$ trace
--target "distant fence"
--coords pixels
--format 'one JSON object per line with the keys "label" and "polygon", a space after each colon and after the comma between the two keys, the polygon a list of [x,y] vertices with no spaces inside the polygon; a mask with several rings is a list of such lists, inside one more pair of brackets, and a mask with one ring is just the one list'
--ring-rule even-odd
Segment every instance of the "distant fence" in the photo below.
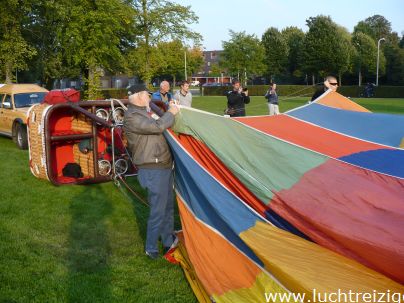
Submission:
{"label": "distant fence", "polygon": [[[290,96],[309,95],[313,94],[318,87],[313,86],[297,85],[277,85],[277,91],[280,96]],[[380,86],[374,88],[374,98],[404,98],[404,86]],[[345,96],[350,97],[359,97],[364,93],[365,86],[357,87],[359,86],[343,86],[338,88],[338,92]],[[203,96],[223,96],[232,87],[203,87]],[[249,96],[263,96],[268,89],[268,85],[256,85],[254,86],[248,86]]]}

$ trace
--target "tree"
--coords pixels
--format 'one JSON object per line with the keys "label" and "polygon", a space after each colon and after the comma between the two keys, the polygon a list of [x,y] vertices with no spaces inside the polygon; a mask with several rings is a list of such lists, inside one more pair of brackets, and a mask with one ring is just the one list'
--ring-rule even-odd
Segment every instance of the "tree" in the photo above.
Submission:
{"label": "tree", "polygon": [[[383,50],[384,57],[386,58],[386,72],[385,81],[391,84],[400,85],[404,85],[404,49],[400,47],[400,39],[397,33],[392,32],[389,36],[385,43]],[[403,39],[401,37],[401,42]]]}
{"label": "tree", "polygon": [[97,1],[87,0],[64,0],[64,6],[61,11],[61,17],[63,21],[62,26],[58,27],[57,38],[64,52],[67,64],[78,67],[85,71],[85,77],[88,88],[86,97],[90,99],[98,97],[98,92],[102,70],[117,70],[122,66],[124,41],[127,36],[128,30],[133,21],[134,13],[130,6],[119,0],[101,0]]}
{"label": "tree", "polygon": [[363,21],[360,21],[354,28],[354,33],[359,32],[365,33],[371,37],[376,41],[382,37],[386,38],[391,32],[391,23],[384,17],[380,15],[376,15],[369,17]]}
{"label": "tree", "polygon": [[210,68],[209,76],[213,77],[217,77],[221,76],[222,69],[221,68],[219,64],[215,63],[211,65]]}
{"label": "tree", "polygon": [[168,42],[160,42],[157,46],[161,54],[162,60],[166,64],[160,68],[158,72],[161,76],[166,74],[171,76],[173,80],[175,86],[177,75],[182,74],[184,77],[184,69],[185,53],[186,49],[180,40],[176,40]]}
{"label": "tree", "polygon": [[137,42],[131,52],[131,57],[140,60],[134,64],[140,68],[136,72],[148,85],[150,80],[158,67],[154,66],[156,62],[152,62],[154,56],[153,52],[154,48],[159,42],[171,40],[192,41],[198,43],[201,39],[200,34],[196,33],[187,27],[187,25],[197,22],[198,18],[189,6],[182,6],[166,0],[132,0],[132,5],[136,11],[134,28],[137,35]]}
{"label": "tree", "polygon": [[62,1],[37,0],[32,3],[31,10],[25,19],[22,33],[26,41],[35,48],[36,54],[28,63],[30,66],[30,72],[23,74],[24,80],[28,82],[33,82],[38,80],[46,85],[48,89],[52,88],[54,80],[66,77],[77,77],[80,73],[80,68],[68,65],[64,54],[64,50],[58,38],[58,32],[60,28],[64,26],[63,13],[68,8],[67,4]]}
{"label": "tree", "polygon": [[339,79],[339,85],[342,86],[342,75],[346,72],[351,71],[353,64],[353,59],[355,55],[355,49],[351,43],[351,35],[346,28],[337,25],[337,34],[335,38],[334,44],[335,50],[334,49],[335,61],[335,66]]}
{"label": "tree", "polygon": [[362,82],[362,76],[364,75],[366,76],[375,75],[376,68],[376,64],[377,48],[376,44],[372,37],[362,32],[355,32],[352,36],[352,45],[356,48],[356,53],[354,59],[354,70],[358,71],[359,80],[358,81],[358,85],[361,86]]}
{"label": "tree", "polygon": [[22,30],[22,24],[24,17],[29,11],[30,5],[29,1],[15,0],[3,0],[0,6],[0,65],[3,69],[2,73],[4,74],[6,83],[11,83],[13,78],[13,73],[16,69],[23,70],[28,68],[27,62],[36,52],[34,48],[23,38],[21,30]]}
{"label": "tree", "polygon": [[286,27],[281,33],[288,47],[288,62],[287,67],[291,75],[299,75],[300,73],[302,62],[302,56],[303,44],[305,35],[302,30],[296,27]]}
{"label": "tree", "polygon": [[271,80],[276,75],[283,73],[287,70],[289,49],[286,39],[280,33],[277,28],[271,27],[263,34],[262,39],[262,43],[264,47],[265,51],[265,62],[267,66],[267,71],[270,76]]}
{"label": "tree", "polygon": [[247,79],[246,75],[255,75],[260,74],[265,71],[265,66],[264,62],[265,54],[265,50],[258,38],[254,35],[249,35],[244,32],[235,32],[231,30],[229,32],[231,40],[222,42],[223,50],[219,64],[222,68],[226,68],[231,75],[237,75],[243,83],[246,83]]}
{"label": "tree", "polygon": [[323,16],[322,15],[315,17],[310,17],[306,22],[309,28],[304,40],[303,57],[304,65],[304,69],[307,73],[311,73],[313,77],[313,86],[315,82],[314,79],[315,75],[325,76],[328,74],[338,74],[340,77],[345,71],[349,70],[351,58],[352,49],[350,46],[350,40],[349,35],[346,30],[334,23],[329,16]]}
{"label": "tree", "polygon": [[197,46],[192,47],[194,48],[187,49],[187,67],[188,75],[190,75],[194,74],[198,71],[200,70],[203,65],[204,61],[203,54],[201,47]]}

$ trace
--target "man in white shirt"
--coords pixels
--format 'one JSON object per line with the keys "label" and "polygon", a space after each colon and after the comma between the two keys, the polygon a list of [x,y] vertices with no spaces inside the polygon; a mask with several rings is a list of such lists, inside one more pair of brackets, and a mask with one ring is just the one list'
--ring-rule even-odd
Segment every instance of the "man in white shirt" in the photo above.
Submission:
{"label": "man in white shirt", "polygon": [[185,80],[181,82],[180,89],[175,93],[173,98],[178,101],[180,105],[187,107],[191,107],[192,103],[192,95],[190,91],[189,90],[189,82]]}

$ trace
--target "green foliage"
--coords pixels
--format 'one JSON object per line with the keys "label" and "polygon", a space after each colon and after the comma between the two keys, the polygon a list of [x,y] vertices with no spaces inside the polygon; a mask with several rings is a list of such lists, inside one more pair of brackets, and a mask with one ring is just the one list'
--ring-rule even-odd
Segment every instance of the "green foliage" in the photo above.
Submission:
{"label": "green foliage", "polygon": [[391,23],[384,17],[380,15],[376,15],[369,17],[363,21],[360,21],[354,28],[354,33],[359,32],[365,33],[371,37],[376,41],[381,38],[383,37],[385,38],[389,36],[391,32]]}
{"label": "green foliage", "polygon": [[[316,86],[294,85],[277,85],[277,92],[280,97],[293,98],[297,96],[304,96],[311,97],[314,93],[316,89]],[[404,98],[404,86],[380,86],[375,89],[375,97],[382,98]],[[364,86],[342,86],[338,88],[338,92],[345,96],[350,97],[359,97],[364,90]],[[204,87],[203,92],[204,96],[224,96],[229,89],[228,87]],[[264,85],[255,85],[253,86],[248,86],[249,94],[251,96],[264,96],[265,92],[268,90],[268,86]]]}
{"label": "green foliage", "polygon": [[67,64],[63,49],[57,36],[59,28],[63,26],[62,12],[66,10],[66,4],[61,1],[37,0],[32,3],[31,10],[24,21],[23,31],[23,35],[27,42],[36,49],[37,53],[28,64],[32,67],[27,81],[32,82],[39,80],[42,83],[46,84],[47,88],[51,90],[54,79],[60,79],[66,77],[76,77],[80,75],[80,68]]}
{"label": "green foliage", "polygon": [[169,75],[175,80],[177,75],[182,74],[182,78],[185,78],[184,72],[185,48],[180,40],[175,40],[167,42],[160,42],[157,47],[161,53],[162,58],[162,62],[164,63],[158,71],[158,75]]}
{"label": "green foliage", "polygon": [[288,27],[283,29],[281,33],[288,47],[288,62],[287,66],[290,74],[299,74],[302,64],[302,52],[304,39],[305,35],[303,31],[296,27]]}
{"label": "green foliage", "polygon": [[127,89],[114,89],[110,88],[112,89],[103,89],[99,91],[102,96],[103,99],[107,99],[111,98],[118,99],[127,99],[128,97],[127,92],[128,94]]}
{"label": "green foliage", "polygon": [[88,90],[90,99],[97,98],[93,94],[99,86],[97,71],[100,67],[110,70],[116,70],[121,66],[123,61],[122,50],[122,41],[125,36],[125,31],[132,22],[135,13],[123,2],[119,0],[101,0],[96,2],[89,0],[82,1],[76,0],[67,0],[65,9],[62,13],[62,18],[70,21],[64,23],[62,27],[58,28],[58,38],[64,50],[68,64],[75,66],[80,66],[85,69],[88,74],[86,77],[89,85]]}
{"label": "green foliage", "polygon": [[[137,43],[131,51],[130,59],[134,60],[129,68],[132,67],[133,72],[137,72],[143,81],[148,84],[153,76],[160,68],[164,69],[167,65],[165,60],[155,60],[160,57],[159,50],[155,48],[159,43],[171,40],[192,41],[198,44],[202,37],[197,33],[191,30],[187,25],[197,22],[198,18],[189,6],[182,6],[166,0],[132,0],[132,5],[136,11],[134,28],[137,38]],[[133,69],[135,65],[137,69]]]}
{"label": "green foliage", "polygon": [[[311,96],[315,91],[315,87],[311,86],[295,85],[277,85],[277,91],[280,96],[284,96],[309,95]],[[204,96],[224,96],[227,91],[232,88],[226,87],[203,87]],[[248,86],[248,91],[250,96],[264,96],[268,89],[268,85],[254,85],[252,86]]]}
{"label": "green foliage", "polygon": [[209,76],[213,77],[217,77],[221,76],[222,68],[219,66],[220,65],[215,63],[210,66],[210,71]]}
{"label": "green foliage", "polygon": [[263,34],[262,39],[262,43],[265,49],[265,60],[267,67],[267,72],[271,77],[277,75],[284,73],[287,69],[289,49],[287,41],[283,35],[279,32],[277,28],[271,27]]}
{"label": "green foliage", "polygon": [[386,80],[389,84],[402,85],[404,82],[404,49],[399,47],[398,42],[397,44],[391,43],[389,40],[384,47],[384,56],[386,59],[385,69],[386,71]]}
{"label": "green foliage", "polygon": [[6,83],[11,83],[15,69],[23,70],[28,69],[27,61],[36,54],[36,50],[26,41],[22,35],[22,22],[25,16],[30,11],[30,1],[3,0],[0,5],[0,65],[2,70],[2,74],[4,74]]}
{"label": "green foliage", "polygon": [[[8,161],[3,161],[0,172],[0,252],[0,302],[136,302],[140,303],[153,302],[197,302],[179,266],[173,265],[162,259],[151,261],[144,255],[144,244],[149,209],[135,199],[131,199],[131,194],[125,191],[121,191],[111,182],[102,184],[82,186],[65,186],[55,187],[50,182],[35,178],[29,170],[28,151],[19,151],[11,139],[0,137],[0,157]],[[144,197],[145,193],[140,187],[135,177],[128,180],[135,190]],[[179,227],[178,216],[175,228]]]}
{"label": "green foliage", "polygon": [[304,62],[304,70],[309,73],[324,76],[328,74],[338,74],[340,75],[346,71],[349,70],[352,50],[350,43],[350,38],[346,30],[334,23],[329,16],[321,16],[313,17],[306,20],[309,30],[305,37],[303,54]]}
{"label": "green foliage", "polygon": [[227,69],[232,76],[240,75],[240,80],[244,83],[249,75],[260,75],[265,69],[264,59],[265,51],[258,38],[254,35],[249,35],[244,32],[235,32],[231,30],[229,32],[231,40],[223,42],[223,52],[221,56],[220,66]]}
{"label": "green foliage", "polygon": [[193,74],[200,70],[204,63],[203,54],[201,47],[197,46],[192,47],[194,48],[187,49],[187,65],[188,77]]}
{"label": "green foliage", "polygon": [[375,58],[377,57],[377,47],[375,41],[368,35],[362,32],[358,32],[353,33],[352,40],[352,44],[356,50],[356,55],[354,61],[355,66],[354,71],[359,70],[366,75],[376,75],[376,62]]}

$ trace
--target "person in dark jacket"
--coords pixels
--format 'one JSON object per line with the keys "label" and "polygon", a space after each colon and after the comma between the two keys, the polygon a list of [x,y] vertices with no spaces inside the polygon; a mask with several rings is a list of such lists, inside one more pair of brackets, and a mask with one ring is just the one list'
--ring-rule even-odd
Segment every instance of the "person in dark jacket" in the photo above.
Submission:
{"label": "person in dark jacket", "polygon": [[238,80],[237,80],[233,82],[233,90],[229,91],[226,93],[227,99],[227,113],[232,117],[246,116],[245,108],[245,104],[251,103],[250,102],[250,98],[248,95],[248,90],[246,89],[243,90]]}
{"label": "person in dark jacket", "polygon": [[323,85],[317,89],[313,96],[312,95],[311,102],[313,102],[314,101],[328,90],[330,89],[333,91],[337,91],[338,85],[338,83],[337,79],[333,76],[327,76],[325,80]]}
{"label": "person in dark jacket", "polygon": [[269,115],[277,115],[279,114],[279,110],[278,97],[276,90],[276,85],[275,83],[271,83],[268,90],[265,95],[265,98],[268,99]]}
{"label": "person in dark jacket", "polygon": [[140,184],[148,193],[148,200],[150,207],[150,212],[147,225],[147,233],[145,249],[146,255],[152,259],[156,259],[159,256],[158,245],[159,236],[161,238],[165,251],[172,245],[175,238],[174,233],[174,212],[173,189],[173,176],[172,171],[173,165],[173,161],[170,149],[163,134],[165,130],[173,125],[175,116],[179,110],[174,104],[170,104],[170,108],[159,118],[151,114],[149,107],[150,97],[148,91],[142,91],[129,96],[130,103],[125,114],[124,125],[124,130],[128,140],[128,146],[132,154],[133,163],[138,167],[138,179]]}

